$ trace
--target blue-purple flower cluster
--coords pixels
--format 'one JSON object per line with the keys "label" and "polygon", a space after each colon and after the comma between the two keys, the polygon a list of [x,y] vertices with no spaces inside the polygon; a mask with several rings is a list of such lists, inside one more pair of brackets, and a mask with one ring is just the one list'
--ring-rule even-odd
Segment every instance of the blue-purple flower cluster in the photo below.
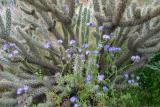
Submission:
{"label": "blue-purple flower cluster", "polygon": [[126,73],[122,76],[124,76],[124,78],[128,80],[128,84],[130,84],[134,86],[139,86],[138,81],[140,78],[141,77],[137,76],[136,77],[133,75],[130,76],[128,73]]}
{"label": "blue-purple flower cluster", "polygon": [[73,96],[70,98],[70,102],[74,104],[74,107],[80,107],[80,105],[76,103],[78,99],[77,98],[76,96]]}
{"label": "blue-purple flower cluster", "polygon": [[104,48],[105,51],[113,52],[113,53],[121,51],[121,48],[113,47],[109,45],[105,45]]}
{"label": "blue-purple flower cluster", "polygon": [[29,86],[25,85],[21,87],[16,90],[16,94],[19,95],[27,92],[29,88]]}
{"label": "blue-purple flower cluster", "polygon": [[10,43],[10,44],[5,42],[4,44],[3,42],[2,49],[2,50],[6,52],[7,54],[8,52],[7,56],[8,54],[8,58],[12,58],[20,53],[18,52],[20,51],[18,51],[15,43]]}
{"label": "blue-purple flower cluster", "polygon": [[140,57],[139,55],[134,55],[136,56],[132,56],[131,59],[131,60],[135,62],[139,62],[141,58]]}
{"label": "blue-purple flower cluster", "polygon": [[[97,78],[97,82],[100,83],[105,79],[105,75],[103,74],[98,74]],[[89,73],[86,77],[85,81],[87,82],[85,83],[91,83],[92,79],[93,81],[93,76],[90,74]],[[103,89],[104,92],[107,92],[108,90],[108,86],[107,85],[103,85],[102,89]],[[98,93],[100,93],[99,91]],[[98,86],[99,86],[99,85],[98,84]],[[97,88],[96,89],[97,91]]]}

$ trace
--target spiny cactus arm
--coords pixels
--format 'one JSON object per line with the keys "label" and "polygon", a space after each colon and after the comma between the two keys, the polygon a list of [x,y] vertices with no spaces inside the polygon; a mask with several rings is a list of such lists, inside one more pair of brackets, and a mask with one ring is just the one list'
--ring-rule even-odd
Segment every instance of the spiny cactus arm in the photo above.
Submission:
{"label": "spiny cactus arm", "polygon": [[95,31],[92,32],[93,35],[96,39],[96,43],[98,46],[98,43],[100,39],[99,33]]}
{"label": "spiny cactus arm", "polygon": [[138,52],[142,54],[146,54],[155,53],[159,51],[160,51],[160,44],[159,42],[156,46],[145,48],[138,48],[137,51]]}
{"label": "spiny cactus arm", "polygon": [[[31,93],[29,93],[26,99],[23,103],[22,105],[25,104],[27,104],[27,106],[31,106],[34,101],[34,100],[38,100],[36,99],[43,95],[45,95],[45,93],[49,90],[45,87],[41,87],[37,89],[32,89]],[[44,99],[45,101],[45,98]],[[38,103],[39,103],[39,102],[38,101]]]}
{"label": "spiny cactus arm", "polygon": [[154,38],[145,42],[144,45],[144,47],[149,47],[154,46],[159,43],[160,39],[159,37],[155,37],[157,38]]}
{"label": "spiny cactus arm", "polygon": [[57,4],[57,0],[51,0],[51,3],[55,4],[56,6]]}
{"label": "spiny cactus arm", "polygon": [[22,83],[32,88],[36,88],[39,87],[44,86],[43,81],[37,79],[35,80],[23,80]]}
{"label": "spiny cactus arm", "polygon": [[44,6],[40,1],[41,0],[35,1],[37,0],[19,0],[24,2],[27,3],[28,3],[35,6],[36,7],[46,11],[49,11],[48,7]]}
{"label": "spiny cactus arm", "polygon": [[124,72],[123,71],[118,73],[126,74],[130,74],[135,71],[141,68],[148,62],[148,59],[145,55],[144,58],[143,56],[139,62],[134,64],[130,67],[128,68],[129,69]]}
{"label": "spiny cactus arm", "polygon": [[121,20],[122,17],[126,8],[128,0],[119,0],[118,3],[117,8],[114,10],[112,22],[113,24],[113,26],[118,25]]}
{"label": "spiny cactus arm", "polygon": [[[108,1],[104,0],[101,0],[102,10],[103,10],[106,17],[109,16],[107,10],[106,6],[107,7],[108,7],[107,4]],[[108,9],[108,11],[109,11],[109,10]]]}
{"label": "spiny cactus arm", "polygon": [[24,31],[22,31],[19,27],[16,29],[20,34],[27,42],[27,43],[31,50],[34,54],[35,55],[39,58],[40,58],[39,53],[37,49],[30,38],[29,39],[28,35],[25,34]]}
{"label": "spiny cactus arm", "polygon": [[28,61],[28,62],[38,65],[47,69],[48,69],[52,70],[49,72],[54,73],[59,72],[59,68],[56,66],[45,60],[37,59],[36,57],[29,55],[27,55],[26,58]]}
{"label": "spiny cactus arm", "polygon": [[51,70],[52,74],[54,71],[54,73],[59,71],[59,69],[54,65],[47,61],[48,60],[37,59],[37,57],[35,56],[30,55],[26,50],[24,46],[15,39],[9,36],[10,37],[3,36],[3,39],[11,43],[15,43],[16,44],[18,48],[21,48],[19,49],[23,52],[22,53],[28,61],[29,62],[40,66]]}
{"label": "spiny cactus arm", "polygon": [[99,0],[93,0],[94,10],[94,11],[99,13],[100,11],[100,9]]}
{"label": "spiny cactus arm", "polygon": [[[19,10],[23,11],[25,14],[32,16],[37,19],[39,18],[37,14],[35,8],[32,7],[30,6],[30,7],[28,6],[29,5],[19,1],[17,1],[18,3],[17,3],[19,7]],[[19,5],[19,4],[21,4]],[[21,5],[21,6],[20,6]]]}
{"label": "spiny cactus arm", "polygon": [[55,15],[54,16],[58,19],[58,21],[65,23],[67,23],[71,21],[69,17],[64,15],[65,14],[61,11],[59,10],[61,9],[57,8],[58,7],[54,4],[50,4],[46,2],[48,1],[40,0],[41,1],[34,0],[30,1],[24,0],[20,0],[30,4],[39,9],[43,11],[49,12],[49,11],[53,12],[51,13]]}
{"label": "spiny cactus arm", "polygon": [[11,19],[11,10],[8,8],[7,7],[6,14],[6,35],[10,36],[8,35],[10,35],[11,27],[12,20]]}
{"label": "spiny cactus arm", "polygon": [[0,77],[6,79],[6,80],[11,81],[15,83],[20,81],[20,78],[19,78],[13,74],[8,72],[0,72]]}
{"label": "spiny cactus arm", "polygon": [[[24,18],[24,21],[28,23],[28,24],[32,26],[32,28],[40,28],[41,25],[39,23],[37,19],[36,20],[32,17],[29,16],[29,17]],[[29,18],[29,19],[28,20],[28,18]]]}
{"label": "spiny cactus arm", "polygon": [[143,45],[146,40],[147,40],[153,35],[157,34],[160,30],[160,28],[155,28],[150,30],[144,34],[142,34],[142,36],[136,39],[132,45],[132,49],[135,50],[139,47]]}
{"label": "spiny cactus arm", "polygon": [[39,104],[38,105],[37,107],[55,107],[55,105],[51,102],[48,102]]}
{"label": "spiny cactus arm", "polygon": [[18,85],[13,82],[7,81],[2,81],[1,79],[0,84],[0,89],[3,90],[7,90],[16,89],[20,86]]}
{"label": "spiny cactus arm", "polygon": [[0,103],[1,107],[15,107],[18,103],[19,102],[15,99],[11,98],[0,98]]}
{"label": "spiny cactus arm", "polygon": [[106,17],[110,16],[111,18],[113,16],[113,12],[116,6],[116,0],[110,0],[106,1],[108,2],[106,7],[103,8],[104,12]]}
{"label": "spiny cactus arm", "polygon": [[69,12],[68,16],[72,19],[75,12],[75,0],[68,0],[66,1],[69,7]]}
{"label": "spiny cactus arm", "polygon": [[79,30],[80,26],[81,22],[80,24],[82,17],[83,5],[80,5],[77,18],[76,25],[76,35],[78,36],[78,40],[80,40],[80,35],[79,37],[80,32],[80,28]]}
{"label": "spiny cactus arm", "polygon": [[1,32],[1,36],[5,35],[5,28],[1,15],[0,16],[0,24]]}
{"label": "spiny cactus arm", "polygon": [[34,9],[28,10],[28,7],[27,9],[23,7],[20,7],[21,10],[25,13],[29,15],[31,15],[36,18],[38,19],[38,17],[35,10]]}
{"label": "spiny cactus arm", "polygon": [[111,17],[107,16],[107,17],[102,16],[100,13],[95,13],[95,15],[94,15],[97,21],[101,23],[106,22],[111,22],[112,21]]}
{"label": "spiny cactus arm", "polygon": [[84,37],[88,35],[85,35],[85,30],[87,21],[86,23],[87,19],[86,20],[87,15],[87,8],[84,8],[84,10],[82,14],[82,19],[81,24],[82,22],[81,29],[82,34],[81,32],[82,43],[86,42],[85,41],[84,39],[86,38]]}
{"label": "spiny cactus arm", "polygon": [[[58,10],[61,10],[54,4],[50,4],[50,5],[46,2],[44,0],[40,0],[40,1],[43,5],[47,6],[48,9],[53,13],[55,17],[57,17],[60,22],[66,23],[70,23],[71,22],[71,18],[67,15],[66,17],[64,14],[64,12]],[[69,8],[73,9],[72,8],[74,7],[74,4],[71,3]],[[72,11],[74,10],[69,10],[69,12],[71,16],[73,13],[70,13],[70,12],[74,12]],[[72,5],[73,7],[71,7]],[[74,3],[74,2],[73,1],[73,3]]]}
{"label": "spiny cactus arm", "polygon": [[120,47],[126,42],[124,41],[128,39],[127,35],[128,36],[130,32],[130,29],[129,28],[125,28],[124,30],[124,28],[120,28],[119,32],[117,34],[118,37],[116,39],[114,43],[114,45],[118,46],[119,47]]}
{"label": "spiny cactus arm", "polygon": [[55,36],[57,40],[63,40],[62,36],[57,30],[55,27],[56,27],[56,21],[55,21],[52,19],[53,20],[49,19],[49,15],[45,12],[40,10],[41,9],[37,9],[37,10],[40,14],[43,19],[47,24],[48,26],[48,30],[47,28],[48,31],[53,33]]}
{"label": "spiny cactus arm", "polygon": [[[51,49],[46,49],[42,46],[42,44],[40,44],[39,42],[34,41],[28,36],[28,34],[23,30],[21,28],[17,28],[17,30],[25,40],[27,40],[29,44],[28,44],[32,50],[33,47],[41,49],[48,51],[52,54],[56,55],[57,57],[59,57],[59,53],[58,50],[55,49],[52,46]],[[33,50],[34,53],[36,54],[36,56],[40,56],[37,54],[38,53],[38,51],[36,52],[36,50]],[[33,45],[31,46],[31,45]],[[32,47],[32,46],[34,46]],[[35,51],[35,52],[34,52]]]}
{"label": "spiny cactus arm", "polygon": [[123,27],[134,26],[145,23],[146,22],[150,20],[155,17],[159,16],[160,14],[160,6],[159,6],[155,7],[155,8],[151,13],[144,15],[146,16],[141,16],[141,18],[139,19],[135,19],[137,20],[134,19],[129,20],[131,21],[121,22],[119,23],[118,26]]}
{"label": "spiny cactus arm", "polygon": [[[63,45],[66,50],[68,48],[67,43],[68,45],[69,36],[68,32],[64,24],[62,24],[62,26],[64,37],[64,41]],[[59,34],[56,29],[55,31],[53,31],[55,35],[58,34]],[[78,34],[77,33],[77,35],[78,35]]]}
{"label": "spiny cactus arm", "polygon": [[24,23],[21,23],[17,21],[13,20],[12,23],[13,26],[19,26],[23,28],[26,26]]}
{"label": "spiny cactus arm", "polygon": [[16,96],[16,91],[12,89],[11,91],[7,91],[2,93],[0,96],[2,98],[15,98]]}
{"label": "spiny cactus arm", "polygon": [[135,48],[133,48],[135,44],[136,42],[137,44],[137,41],[141,38],[138,38],[140,34],[137,32],[133,33],[135,34],[131,34],[133,35],[129,37],[128,39],[128,43],[127,47],[128,45],[128,50],[132,52],[136,51],[135,50]]}
{"label": "spiny cactus arm", "polygon": [[35,80],[37,78],[35,76],[28,73],[22,72],[17,72],[16,76],[20,77],[18,78],[26,79],[30,79]]}
{"label": "spiny cactus arm", "polygon": [[129,51],[125,53],[120,56],[120,58],[118,58],[115,62],[116,66],[120,67],[118,66],[120,66],[127,60],[131,57],[132,53]]}

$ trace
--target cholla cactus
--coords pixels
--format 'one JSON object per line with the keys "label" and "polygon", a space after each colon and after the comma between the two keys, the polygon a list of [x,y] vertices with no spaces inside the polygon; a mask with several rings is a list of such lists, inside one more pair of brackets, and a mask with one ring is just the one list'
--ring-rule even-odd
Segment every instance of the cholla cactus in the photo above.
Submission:
{"label": "cholla cactus", "polygon": [[[120,0],[122,1],[117,1],[116,5],[113,0],[112,2],[114,3],[106,3],[106,5],[110,5],[112,9],[109,9],[112,11],[109,13],[103,13],[106,15],[104,16],[98,16],[101,14],[99,13],[96,14],[97,20],[101,20],[99,21],[103,22],[103,26],[106,27],[106,30],[103,31],[102,34],[108,34],[108,35],[112,32],[114,32],[115,38],[112,44],[116,46],[121,46],[127,42],[124,41],[128,41],[128,50],[122,55],[121,55],[119,59],[115,61],[116,66],[118,66],[122,65],[125,61],[130,59],[132,55],[136,55],[136,54],[141,56],[141,60],[142,62],[146,62],[145,58],[146,59],[148,58],[148,54],[150,54],[159,51],[159,50],[156,45],[158,45],[158,42],[154,40],[153,41],[154,36],[158,37],[157,36],[159,32],[159,23],[156,21],[159,20],[159,5],[155,5],[154,3],[149,7],[144,7],[140,8],[137,3],[138,2],[134,1]],[[100,62],[101,68],[104,68],[104,65],[102,59]],[[101,58],[105,52],[104,51],[104,47],[101,51]],[[112,21],[108,21],[107,18],[110,18],[111,20]],[[104,12],[106,10],[104,6]],[[111,5],[109,4],[113,4],[113,6]],[[107,28],[111,28],[109,29],[108,30]],[[133,29],[132,31],[130,30]],[[145,45],[147,44],[148,46]],[[150,44],[149,42],[150,40]]]}
{"label": "cholla cactus", "polygon": [[[54,75],[58,73],[62,76],[68,73],[81,74],[80,79],[82,79],[83,75],[90,74],[93,69],[91,66],[95,66],[97,62],[99,66],[98,73],[110,71],[112,72],[108,77],[109,80],[114,83],[114,87],[119,89],[128,87],[126,84],[116,83],[118,81],[123,79],[122,74],[129,74],[142,67],[146,64],[150,55],[160,50],[159,38],[160,25],[159,21],[160,9],[160,5],[156,0],[150,6],[139,6],[137,0],[93,0],[87,5],[80,4],[74,0],[17,0],[16,5],[18,6],[9,5],[9,7],[4,7],[0,19],[0,37],[3,50],[8,56],[3,57],[3,62],[7,63],[10,67],[12,63],[14,69],[17,70],[11,73],[5,72],[1,72],[0,75],[4,80],[0,82],[0,88],[8,90],[10,95],[6,94],[1,95],[2,99],[0,102],[5,106],[9,100],[11,106],[30,106],[34,103],[43,103],[47,99],[47,105],[50,106],[51,100],[46,96],[46,92],[53,91],[63,98],[75,91],[74,88],[74,80],[71,80],[71,87],[67,91],[63,85],[55,86],[56,80]],[[45,76],[41,80],[35,76],[36,72],[41,72]],[[110,54],[112,58],[111,57],[107,63],[106,59],[106,54]],[[43,96],[42,101],[35,101],[38,96]],[[8,99],[3,101],[4,98],[12,98],[16,97],[18,100]],[[25,85],[29,87],[26,91],[21,87]],[[20,95],[16,95],[16,90],[20,90]],[[96,50],[91,50],[96,46]],[[87,64],[90,68],[86,69]],[[92,58],[95,58],[93,62]],[[8,70],[5,67],[4,70]]]}

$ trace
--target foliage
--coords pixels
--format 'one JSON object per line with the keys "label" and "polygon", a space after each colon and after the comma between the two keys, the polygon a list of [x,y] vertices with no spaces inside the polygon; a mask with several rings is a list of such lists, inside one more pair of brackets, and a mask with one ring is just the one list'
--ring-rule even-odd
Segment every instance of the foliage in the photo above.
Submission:
{"label": "foliage", "polygon": [[[0,65],[1,69],[0,76],[0,93],[1,91],[0,101],[1,105],[24,107],[36,106],[41,107],[45,106],[47,107],[60,106],[64,107],[77,106],[96,106],[101,107],[106,106],[138,106],[142,105],[137,96],[139,95],[131,93],[140,88],[147,88],[147,92],[152,90],[143,82],[152,79],[144,77],[149,74],[149,69],[159,70],[156,60],[152,61],[143,72],[139,74],[142,79],[135,75],[136,71],[144,66],[149,60],[152,55],[160,50],[159,36],[160,30],[160,24],[159,20],[160,10],[160,6],[157,0],[149,5],[141,6],[137,0],[93,0],[87,5],[80,4],[78,1],[72,0],[16,0],[16,4],[10,1],[6,3],[1,10],[0,17],[0,46],[2,46],[0,59],[1,61]],[[157,95],[157,82],[153,82],[156,84],[152,86],[156,92],[153,91],[153,97]],[[155,100],[152,102],[157,102],[160,100]]]}
{"label": "foliage", "polygon": [[159,97],[158,97],[160,94],[160,88],[158,86],[160,82],[159,75],[160,77],[159,63],[160,65],[159,60],[160,62],[160,56],[159,51],[157,54],[153,55],[153,56],[150,61],[145,67],[145,68],[139,71],[138,75],[140,75],[141,79],[140,78],[140,83],[142,87],[142,95],[143,93],[142,99],[145,98],[144,103],[148,104],[149,106],[152,105],[150,106],[154,105],[156,106],[160,105],[159,101],[160,101]]}

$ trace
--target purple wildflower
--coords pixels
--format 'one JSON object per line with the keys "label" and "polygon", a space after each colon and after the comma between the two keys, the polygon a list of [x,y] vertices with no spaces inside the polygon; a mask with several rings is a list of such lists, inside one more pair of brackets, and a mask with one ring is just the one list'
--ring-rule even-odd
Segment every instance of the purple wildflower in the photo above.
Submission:
{"label": "purple wildflower", "polygon": [[128,83],[131,84],[135,82],[134,80],[128,80]]}
{"label": "purple wildflower", "polygon": [[12,43],[9,45],[13,47],[16,48],[16,44],[15,43]]}
{"label": "purple wildflower", "polygon": [[70,40],[69,44],[73,46],[76,45],[76,41],[74,40]]}
{"label": "purple wildflower", "polygon": [[67,48],[65,52],[68,54],[71,54],[72,53],[72,49],[68,48],[68,50]]}
{"label": "purple wildflower", "polygon": [[23,93],[28,91],[29,87],[30,86],[25,85],[17,89],[16,93],[18,94],[16,95],[19,95]]}
{"label": "purple wildflower", "polygon": [[91,54],[98,54],[100,52],[96,50],[93,51],[91,51]]}
{"label": "purple wildflower", "polygon": [[92,51],[86,50],[86,55],[90,54],[91,52]]}
{"label": "purple wildflower", "polygon": [[80,105],[78,104],[74,104],[74,107],[80,107]]}
{"label": "purple wildflower", "polygon": [[111,47],[107,49],[109,50],[107,51],[112,52],[118,52],[122,49],[114,47]]}
{"label": "purple wildflower", "polygon": [[29,88],[29,86],[25,85],[23,87],[24,92],[27,92]]}
{"label": "purple wildflower", "polygon": [[4,51],[10,48],[10,45],[8,43],[4,43],[2,48]]}
{"label": "purple wildflower", "polygon": [[86,80],[86,82],[90,82],[92,79],[92,75],[87,75]]}
{"label": "purple wildflower", "polygon": [[59,44],[62,44],[64,42],[61,40],[57,40],[58,45]]}
{"label": "purple wildflower", "polygon": [[15,55],[19,53],[18,50],[14,50],[13,53],[13,55]]}
{"label": "purple wildflower", "polygon": [[107,86],[103,86],[103,91],[106,92],[108,91],[108,87]]}
{"label": "purple wildflower", "polygon": [[106,40],[107,40],[111,39],[110,35],[105,35],[107,34],[103,35],[103,39]]}
{"label": "purple wildflower", "polygon": [[81,62],[85,62],[85,55],[81,54],[80,57],[80,59],[83,61]]}
{"label": "purple wildflower", "polygon": [[110,47],[110,45],[105,45],[104,48],[105,52],[106,50],[107,52]]}
{"label": "purple wildflower", "polygon": [[135,56],[132,56],[131,59],[133,62],[135,60]]}
{"label": "purple wildflower", "polygon": [[128,80],[128,83],[131,84],[133,82],[130,80]]}
{"label": "purple wildflower", "polygon": [[70,99],[71,102],[73,103],[77,101],[77,97],[76,96],[72,96]]}
{"label": "purple wildflower", "polygon": [[96,25],[96,23],[94,22],[89,22],[85,24],[90,27],[95,27]]}
{"label": "purple wildflower", "polygon": [[136,55],[137,56],[133,56],[132,55],[131,60],[135,62],[139,62],[140,60],[140,56]]}
{"label": "purple wildflower", "polygon": [[99,28],[99,31],[103,31],[104,30],[104,26],[99,26],[98,30]]}
{"label": "purple wildflower", "polygon": [[88,44],[86,43],[85,42],[82,46],[82,48],[86,49],[87,47],[88,49]]}
{"label": "purple wildflower", "polygon": [[8,56],[8,58],[13,58],[14,57],[13,53],[9,53]]}
{"label": "purple wildflower", "polygon": [[104,80],[105,77],[104,74],[99,74],[97,78],[99,83],[101,81]]}
{"label": "purple wildflower", "polygon": [[125,73],[124,76],[127,80],[128,78],[129,77],[127,73]]}
{"label": "purple wildflower", "polygon": [[140,56],[136,55],[135,58],[135,62],[139,62],[140,60]]}
{"label": "purple wildflower", "polygon": [[19,95],[23,93],[23,88],[18,88],[16,92],[17,95]]}
{"label": "purple wildflower", "polygon": [[43,46],[43,47],[47,49],[51,47],[51,42],[47,41],[49,42],[45,42]]}

